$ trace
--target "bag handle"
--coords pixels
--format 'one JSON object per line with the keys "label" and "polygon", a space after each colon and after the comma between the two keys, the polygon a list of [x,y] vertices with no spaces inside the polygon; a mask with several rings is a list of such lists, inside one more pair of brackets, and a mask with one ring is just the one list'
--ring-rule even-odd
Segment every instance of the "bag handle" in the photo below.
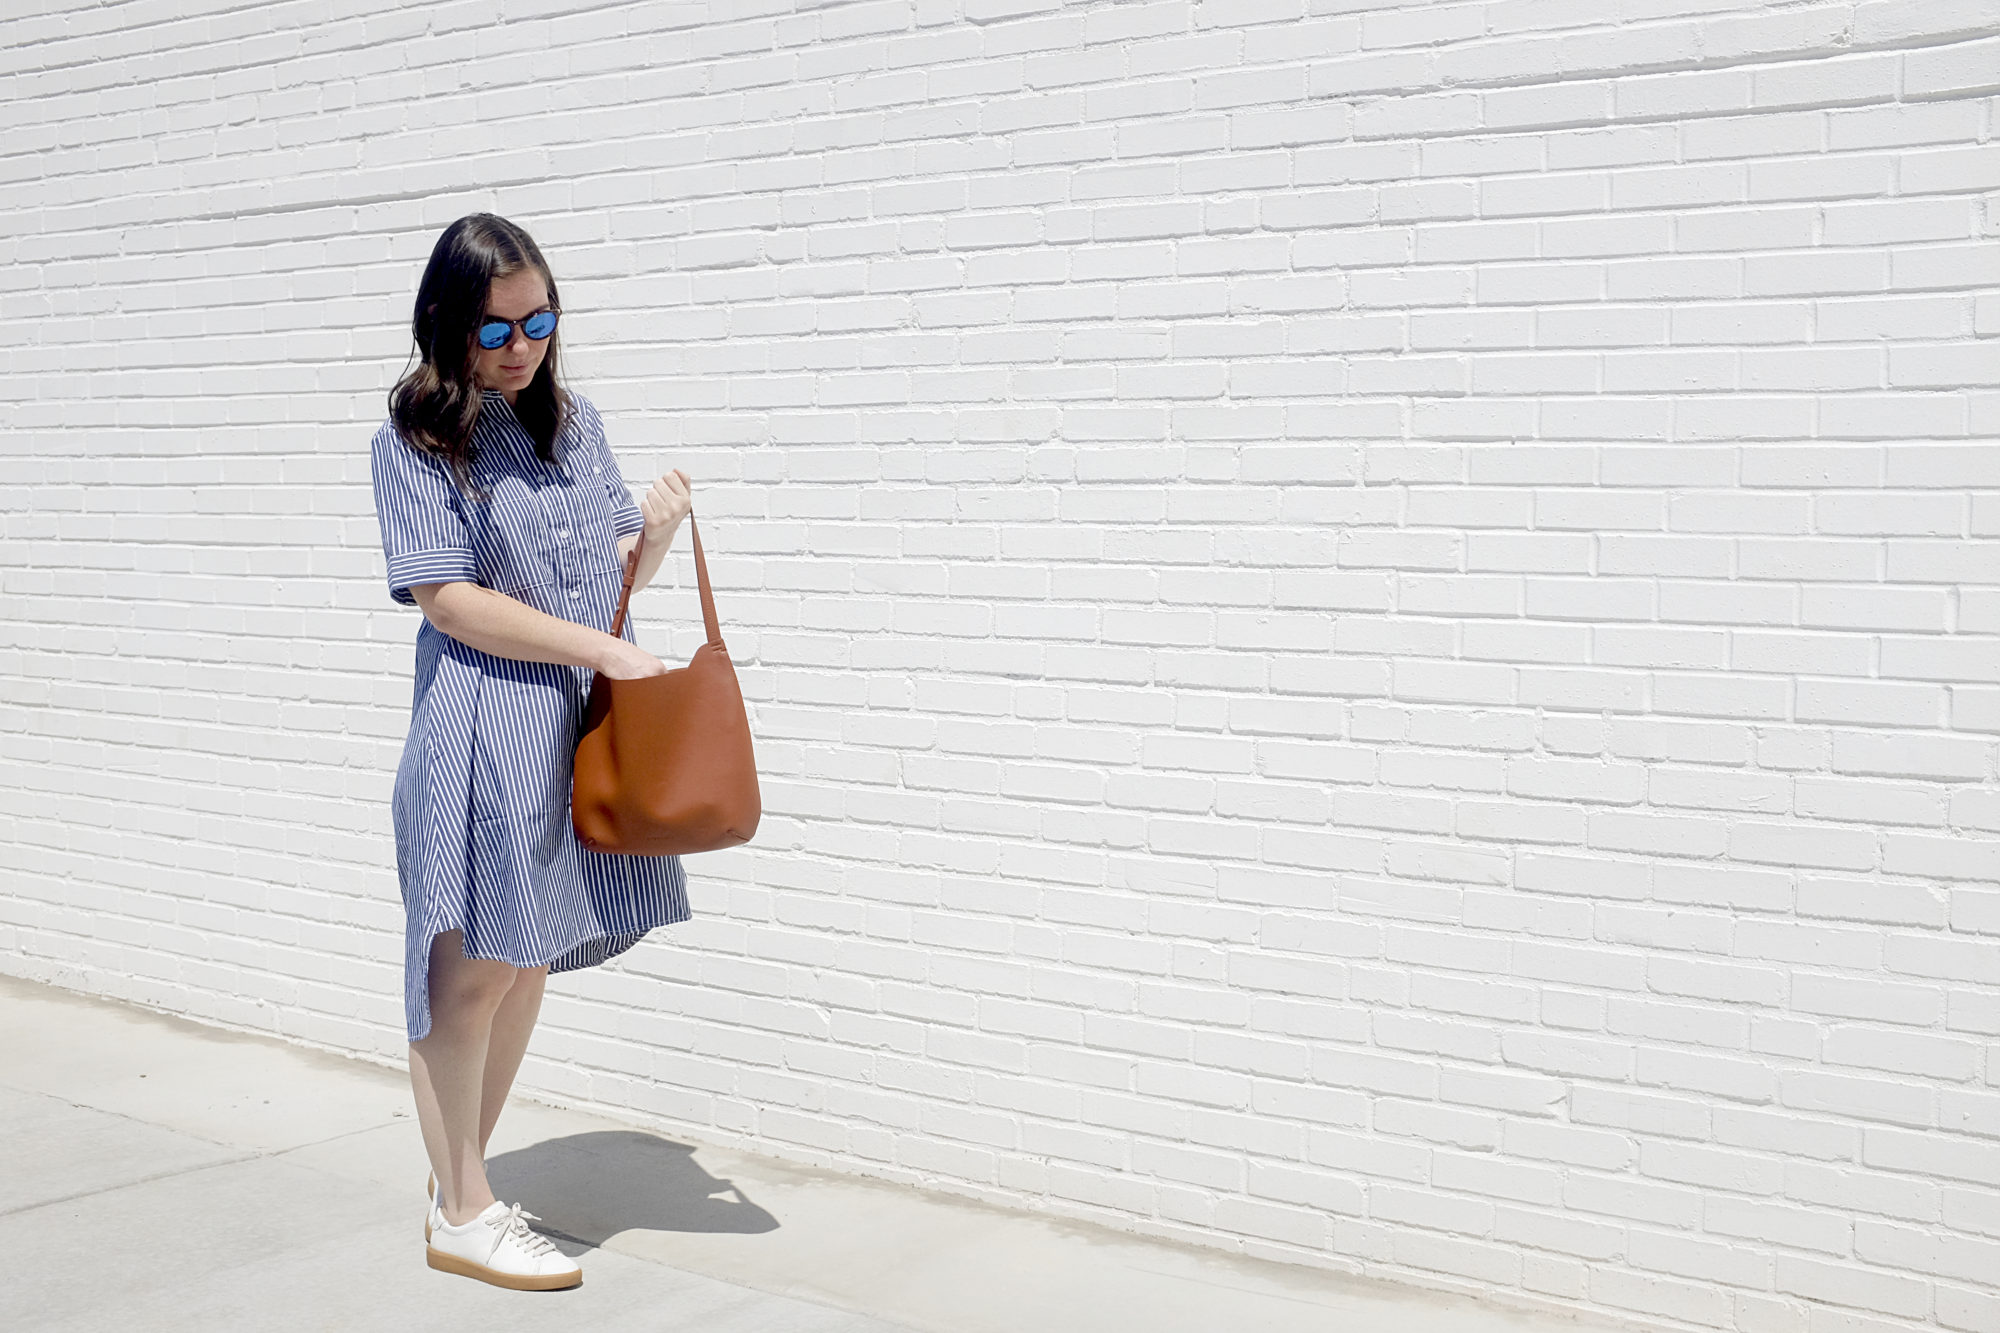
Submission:
{"label": "bag handle", "polygon": [[[703,549],[693,513],[691,509],[687,517],[693,543],[696,569],[707,641],[711,645],[722,646],[722,641]],[[638,564],[645,542],[645,534],[642,527],[636,544],[626,558],[620,599],[610,630],[614,637],[619,637],[632,592]]]}

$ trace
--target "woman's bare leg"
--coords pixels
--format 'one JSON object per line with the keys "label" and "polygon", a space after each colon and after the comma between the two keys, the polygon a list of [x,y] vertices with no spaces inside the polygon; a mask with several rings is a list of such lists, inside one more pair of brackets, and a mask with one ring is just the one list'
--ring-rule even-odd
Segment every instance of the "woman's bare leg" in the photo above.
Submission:
{"label": "woman's bare leg", "polygon": [[410,1044],[410,1066],[419,1124],[438,1183],[439,1198],[445,1221],[458,1226],[472,1219],[494,1201],[483,1167],[482,1098],[495,1018],[521,970],[499,961],[466,959],[461,952],[461,932],[453,930],[433,939],[430,961],[431,1030],[424,1039]]}
{"label": "woman's bare leg", "polygon": [[517,1073],[537,1019],[545,987],[547,967],[515,970],[515,980],[493,1017],[482,1085],[478,1144],[482,1160]]}

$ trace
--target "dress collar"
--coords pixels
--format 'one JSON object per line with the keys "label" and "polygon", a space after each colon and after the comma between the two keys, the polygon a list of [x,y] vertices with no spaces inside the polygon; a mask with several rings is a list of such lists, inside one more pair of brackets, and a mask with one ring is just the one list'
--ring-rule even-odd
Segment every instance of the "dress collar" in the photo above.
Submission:
{"label": "dress collar", "polygon": [[505,418],[510,421],[518,421],[518,417],[502,392],[496,389],[482,389],[481,394],[480,415],[495,421]]}

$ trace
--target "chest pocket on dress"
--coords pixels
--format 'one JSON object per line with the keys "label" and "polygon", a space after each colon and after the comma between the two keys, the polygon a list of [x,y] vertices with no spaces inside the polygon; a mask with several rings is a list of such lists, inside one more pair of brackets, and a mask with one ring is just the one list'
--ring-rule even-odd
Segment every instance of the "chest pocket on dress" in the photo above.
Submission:
{"label": "chest pocket on dress", "polygon": [[556,575],[545,530],[546,492],[554,482],[546,476],[527,475],[498,461],[482,460],[475,470],[475,478],[488,495],[484,501],[468,501],[467,512],[474,529],[481,583],[496,591],[511,594],[552,582]]}

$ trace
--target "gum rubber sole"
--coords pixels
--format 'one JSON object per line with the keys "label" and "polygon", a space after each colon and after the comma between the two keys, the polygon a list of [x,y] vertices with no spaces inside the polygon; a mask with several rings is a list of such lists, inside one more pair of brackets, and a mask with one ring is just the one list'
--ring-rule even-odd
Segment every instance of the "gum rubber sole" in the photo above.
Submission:
{"label": "gum rubber sole", "polygon": [[581,1273],[541,1275],[518,1275],[505,1273],[441,1251],[427,1244],[427,1263],[430,1268],[483,1281],[504,1288],[516,1290],[558,1290],[579,1285],[582,1281]]}

